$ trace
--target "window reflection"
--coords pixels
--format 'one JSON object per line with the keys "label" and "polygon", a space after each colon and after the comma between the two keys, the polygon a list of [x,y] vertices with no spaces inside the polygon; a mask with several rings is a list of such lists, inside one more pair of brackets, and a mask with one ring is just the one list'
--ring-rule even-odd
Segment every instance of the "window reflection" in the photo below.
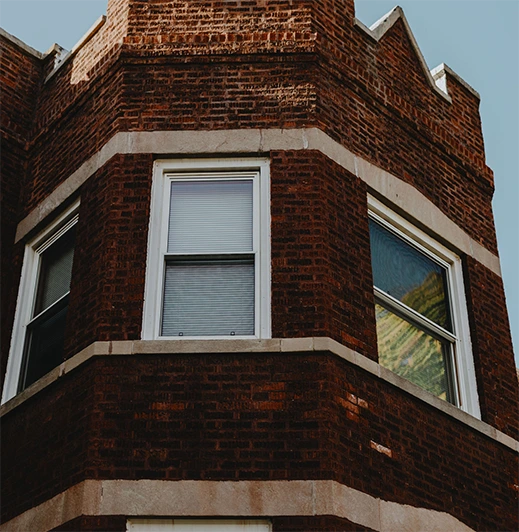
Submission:
{"label": "window reflection", "polygon": [[447,330],[452,331],[447,295],[447,285],[446,272],[444,268],[391,232],[385,229],[371,219],[370,226],[372,262],[374,285],[378,288],[434,322]]}

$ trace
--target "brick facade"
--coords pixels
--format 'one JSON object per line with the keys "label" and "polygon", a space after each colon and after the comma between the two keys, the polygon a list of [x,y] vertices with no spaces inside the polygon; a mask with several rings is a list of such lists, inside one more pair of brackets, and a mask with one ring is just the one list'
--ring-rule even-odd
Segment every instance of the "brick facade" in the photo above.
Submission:
{"label": "brick facade", "polygon": [[[196,355],[111,357],[86,364],[65,378],[58,389],[50,387],[5,416],[2,447],[8,463],[25,463],[24,468],[5,468],[3,484],[4,497],[11,502],[3,508],[6,519],[54,496],[83,479],[224,480],[335,480],[377,498],[420,507],[446,511],[476,530],[513,530],[517,523],[515,485],[518,481],[513,452],[440,413],[347,363],[322,353],[307,357],[296,353],[282,356],[246,354],[205,354]],[[375,449],[373,442],[391,450],[390,456]]]}
{"label": "brick facade", "polygon": [[[95,342],[130,341],[141,339],[153,169],[155,159],[185,156],[175,144],[160,152],[133,149],[131,142],[97,166],[100,152],[116,134],[165,131],[290,130],[318,129],[357,156],[411,186],[491,256],[498,255],[492,213],[493,176],[485,161],[477,95],[454,75],[446,74],[450,101],[432,88],[402,17],[398,17],[379,41],[355,23],[352,0],[271,0],[250,2],[109,0],[106,22],[55,72],[53,56],[35,55],[5,35],[0,35],[3,71],[2,160],[2,380],[6,371],[25,244],[77,198],[81,199],[63,358],[70,359]],[[158,350],[146,355],[95,356],[11,409],[7,403],[3,416],[3,522],[17,517],[86,480],[234,481],[331,480],[380,500],[448,514],[475,530],[517,530],[517,453],[507,444],[519,432],[518,387],[501,277],[486,264],[461,254],[479,401],[484,430],[449,415],[402,388],[330,352],[170,354]],[[368,193],[378,195],[360,177],[319,150],[278,148],[250,153],[239,146],[226,155],[263,155],[270,159],[271,273],[272,338],[329,337],[375,364],[378,360],[367,204]],[[289,515],[270,515],[273,531],[372,529],[337,515]],[[54,526],[52,530],[125,530],[126,515],[83,515]],[[62,201],[42,209],[79,172],[93,172]],[[19,239],[17,228],[38,211],[44,213]],[[210,146],[196,154],[215,156]],[[444,236],[421,226],[442,242]]]}

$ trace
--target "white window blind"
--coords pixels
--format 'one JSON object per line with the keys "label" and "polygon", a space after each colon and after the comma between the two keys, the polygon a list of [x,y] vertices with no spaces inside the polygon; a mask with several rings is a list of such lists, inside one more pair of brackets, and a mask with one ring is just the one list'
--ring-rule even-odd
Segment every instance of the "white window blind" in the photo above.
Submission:
{"label": "white window blind", "polygon": [[166,266],[162,331],[163,336],[185,336],[254,335],[254,309],[255,305],[254,288],[254,262],[250,260],[209,261],[167,261]]}
{"label": "white window blind", "polygon": [[249,180],[206,181],[172,182],[169,220],[168,253],[207,253],[252,252],[252,236],[253,182]]}
{"label": "white window blind", "polygon": [[235,177],[220,178],[216,176],[203,177],[195,175],[185,180],[181,176],[171,181],[168,216],[167,251],[165,255],[164,285],[161,330],[161,336],[232,336],[255,335],[255,269],[253,208],[254,202],[254,186],[252,178],[247,179]]}

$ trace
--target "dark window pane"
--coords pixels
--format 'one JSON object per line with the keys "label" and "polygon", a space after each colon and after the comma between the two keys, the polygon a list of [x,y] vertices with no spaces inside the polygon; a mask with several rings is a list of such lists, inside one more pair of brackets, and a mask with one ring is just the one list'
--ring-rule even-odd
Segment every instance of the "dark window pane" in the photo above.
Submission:
{"label": "dark window pane", "polygon": [[452,402],[452,394],[449,388],[449,373],[448,358],[451,347],[447,341],[441,341],[424,332],[410,323],[376,303],[376,316],[379,363],[388,369],[418,385],[442,399]]}
{"label": "dark window pane", "polygon": [[57,307],[53,307],[50,311],[28,327],[28,333],[25,358],[25,377],[22,381],[21,389],[24,389],[57,366],[63,361],[63,352],[65,324],[68,306],[65,301],[63,307],[60,303]]}
{"label": "dark window pane", "polygon": [[70,288],[75,237],[75,226],[74,226],[42,253],[40,271],[38,282],[37,298],[33,317],[47,308],[68,292]]}
{"label": "dark window pane", "polygon": [[444,268],[391,232],[387,230],[374,221],[370,219],[370,233],[374,286],[390,295],[447,330],[452,331],[447,295],[446,272]]}

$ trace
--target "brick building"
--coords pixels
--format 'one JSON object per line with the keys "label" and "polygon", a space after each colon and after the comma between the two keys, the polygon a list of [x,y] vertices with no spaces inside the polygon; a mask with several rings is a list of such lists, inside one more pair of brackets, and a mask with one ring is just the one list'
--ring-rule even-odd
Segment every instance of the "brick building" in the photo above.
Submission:
{"label": "brick building", "polygon": [[2,31],[2,379],[2,530],[176,532],[185,530],[360,531],[518,530],[518,412],[516,376],[492,216],[493,176],[485,161],[477,92],[444,64],[429,72],[402,11],[396,8],[369,29],[355,19],[353,0],[150,1],[109,0],[107,13],[70,53],[56,46],[43,55]]}

